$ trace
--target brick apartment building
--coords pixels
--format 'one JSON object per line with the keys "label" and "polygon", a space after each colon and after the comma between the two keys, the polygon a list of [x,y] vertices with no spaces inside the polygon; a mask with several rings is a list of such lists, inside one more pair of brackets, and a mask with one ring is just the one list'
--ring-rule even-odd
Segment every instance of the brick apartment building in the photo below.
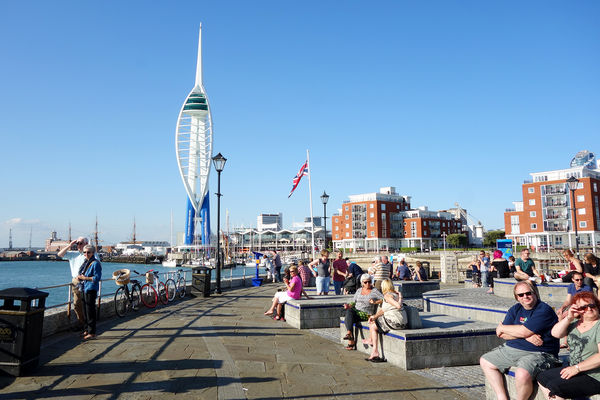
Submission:
{"label": "brick apartment building", "polygon": [[[568,169],[531,173],[532,179],[524,182],[522,186],[523,200],[514,202],[514,208],[505,210],[504,218],[506,237],[514,240],[516,244],[531,246],[542,249],[551,248],[575,248],[575,231],[573,221],[573,209],[576,213],[579,242],[580,246],[589,247],[596,247],[600,242],[600,210],[599,205],[600,163],[595,160],[594,154],[587,151],[580,151],[572,160]],[[571,177],[576,177],[579,181],[575,193],[575,203],[573,207],[571,194],[566,181]]]}
{"label": "brick apartment building", "polygon": [[332,216],[332,239],[334,248],[350,248],[356,250],[378,251],[394,250],[404,247],[433,248],[442,246],[443,234],[462,233],[462,223],[451,212],[437,211],[430,211],[425,207],[411,210],[410,196],[397,195],[394,187],[383,187],[379,192],[354,195],[349,196],[349,200],[345,201],[338,213]]}

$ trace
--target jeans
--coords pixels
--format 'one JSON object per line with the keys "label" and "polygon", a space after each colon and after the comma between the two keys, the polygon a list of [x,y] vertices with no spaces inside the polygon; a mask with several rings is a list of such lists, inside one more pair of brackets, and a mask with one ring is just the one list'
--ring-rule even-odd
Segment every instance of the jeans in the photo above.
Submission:
{"label": "jeans", "polygon": [[487,271],[482,271],[481,273],[482,287],[488,287],[490,286],[489,281],[489,272]]}
{"label": "jeans", "polygon": [[88,291],[84,292],[84,303],[83,308],[85,319],[85,323],[84,327],[85,331],[89,334],[96,335],[96,329],[97,313],[95,304],[97,296],[97,291],[93,290]]}
{"label": "jeans", "polygon": [[281,273],[281,266],[277,267],[275,267],[275,272],[274,277],[275,275],[275,281],[278,282],[282,282]]}
{"label": "jeans", "polygon": [[342,287],[344,282],[343,281],[339,281],[333,280],[333,282],[335,293],[336,295],[340,295],[342,292]]}

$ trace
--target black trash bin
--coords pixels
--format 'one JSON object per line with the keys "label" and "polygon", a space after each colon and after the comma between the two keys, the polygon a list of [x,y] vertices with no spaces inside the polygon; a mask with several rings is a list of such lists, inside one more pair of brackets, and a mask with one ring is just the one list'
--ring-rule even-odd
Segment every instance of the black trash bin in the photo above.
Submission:
{"label": "black trash bin", "polygon": [[[20,376],[38,366],[42,333],[46,297],[48,293],[29,288],[9,288],[0,291],[0,348],[0,370],[14,376]],[[37,305],[34,305],[34,300],[38,300]]]}
{"label": "black trash bin", "polygon": [[192,280],[191,295],[198,297],[209,297],[211,292],[211,268],[205,267],[196,267],[192,269]]}

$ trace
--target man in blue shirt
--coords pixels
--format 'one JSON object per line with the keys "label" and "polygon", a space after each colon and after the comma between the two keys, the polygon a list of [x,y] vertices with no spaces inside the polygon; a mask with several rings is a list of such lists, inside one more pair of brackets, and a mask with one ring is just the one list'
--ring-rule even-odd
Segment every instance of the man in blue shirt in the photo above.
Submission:
{"label": "man in blue shirt", "polygon": [[409,268],[404,258],[400,261],[400,262],[397,268],[396,273],[396,277],[400,280],[411,280],[411,273]]}
{"label": "man in blue shirt", "polygon": [[559,341],[551,335],[551,329],[558,320],[557,316],[550,306],[539,300],[536,288],[528,281],[522,281],[515,284],[513,291],[514,296],[518,303],[509,309],[503,322],[499,324],[496,330],[497,336],[506,340],[506,343],[483,355],[480,359],[480,365],[487,379],[495,392],[497,399],[507,399],[506,392],[502,375],[511,367],[516,367],[515,378],[518,399],[528,399],[533,391],[533,381],[540,371],[556,366],[559,347]]}
{"label": "man in blue shirt", "polygon": [[566,314],[570,306],[572,297],[576,294],[583,291],[587,291],[592,292],[592,288],[584,284],[584,278],[582,274],[577,271],[573,271],[571,276],[573,283],[571,283],[567,289],[567,296],[565,302],[561,306],[556,312],[561,320]]}

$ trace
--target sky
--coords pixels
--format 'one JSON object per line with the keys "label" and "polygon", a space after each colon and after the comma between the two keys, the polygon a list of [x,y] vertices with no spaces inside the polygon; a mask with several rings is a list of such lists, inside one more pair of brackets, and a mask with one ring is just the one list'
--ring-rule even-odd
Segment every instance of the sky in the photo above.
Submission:
{"label": "sky", "polygon": [[[102,244],[131,239],[134,218],[138,240],[170,240],[170,216],[172,211],[174,232],[184,231],[186,199],[175,156],[175,128],[180,107],[194,84],[199,26],[202,22],[204,85],[212,108],[214,154],[221,152],[228,160],[221,177],[223,227],[229,213],[229,228],[255,226],[258,213],[282,213],[286,228],[310,215],[307,177],[288,200],[292,179],[310,151],[314,216],[322,216],[321,192],[329,193],[328,217],[351,195],[378,191],[380,187],[394,186],[399,194],[412,196],[412,206],[440,210],[459,204],[488,229],[503,228],[503,211],[522,199],[521,185],[529,173],[566,168],[575,153],[585,149],[599,153],[600,103],[600,3],[596,1],[383,1],[368,3],[361,1],[178,1],[172,2],[120,1],[87,2],[59,1],[0,2],[0,182],[0,247],[7,247],[11,227],[14,246],[28,246],[30,231],[33,246],[41,246],[54,229],[64,239],[71,223],[73,236],[92,234],[97,215]],[[213,170],[210,182],[212,222],[216,228],[216,175]]]}

